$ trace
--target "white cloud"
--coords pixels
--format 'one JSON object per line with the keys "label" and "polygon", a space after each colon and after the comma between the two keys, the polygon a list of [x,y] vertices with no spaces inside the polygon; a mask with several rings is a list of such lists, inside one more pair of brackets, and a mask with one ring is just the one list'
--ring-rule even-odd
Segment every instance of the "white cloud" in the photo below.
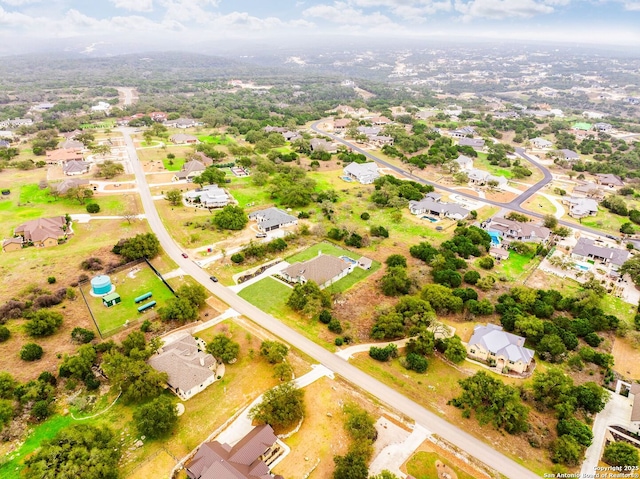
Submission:
{"label": "white cloud", "polygon": [[355,8],[346,2],[337,1],[332,5],[320,4],[309,8],[303,11],[303,16],[322,19],[334,23],[344,25],[377,26],[394,24],[387,16],[379,12],[367,13],[360,9]]}
{"label": "white cloud", "polygon": [[153,10],[153,0],[109,0],[114,4],[116,8],[119,8],[131,11],[142,12],[149,12]]}
{"label": "white cloud", "polygon": [[418,21],[425,20],[424,16],[432,15],[441,12],[446,12],[452,10],[452,5],[451,0],[441,0],[437,1],[431,0],[349,0],[349,3],[359,7],[371,8],[374,7],[384,7],[388,12],[405,20]]}
{"label": "white cloud", "polygon": [[625,1],[623,3],[625,10],[632,11],[640,11],[640,1]]}
{"label": "white cloud", "polygon": [[516,1],[510,0],[455,0],[455,9],[459,12],[463,14],[463,19],[467,21],[471,20],[475,18],[502,19],[514,17],[521,18],[528,18],[538,15],[554,13],[555,8],[548,4],[552,2],[529,0],[520,0]]}
{"label": "white cloud", "polygon": [[0,4],[1,3],[11,6],[21,6],[30,4],[39,3],[42,1],[40,0],[0,0]]}

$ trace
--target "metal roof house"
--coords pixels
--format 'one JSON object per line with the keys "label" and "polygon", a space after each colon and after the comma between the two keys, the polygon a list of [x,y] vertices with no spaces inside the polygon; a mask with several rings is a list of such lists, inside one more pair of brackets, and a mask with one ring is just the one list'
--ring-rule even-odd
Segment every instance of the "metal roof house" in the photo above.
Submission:
{"label": "metal roof house", "polygon": [[496,367],[501,370],[505,368],[510,371],[522,374],[528,372],[534,357],[534,351],[528,348],[524,347],[525,338],[503,331],[503,327],[491,324],[475,326],[473,334],[467,345],[467,351],[470,358],[491,363],[495,363]]}
{"label": "metal roof house", "polygon": [[351,162],[343,169],[344,175],[354,179],[362,184],[371,184],[380,176],[376,162],[360,163]]}

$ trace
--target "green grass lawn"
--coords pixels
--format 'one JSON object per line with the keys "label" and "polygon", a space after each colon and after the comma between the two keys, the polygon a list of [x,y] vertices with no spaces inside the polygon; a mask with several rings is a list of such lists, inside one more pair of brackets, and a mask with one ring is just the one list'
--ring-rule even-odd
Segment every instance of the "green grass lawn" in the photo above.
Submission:
{"label": "green grass lawn", "polygon": [[379,269],[381,265],[378,261],[374,261],[371,268],[367,270],[357,267],[345,277],[327,287],[326,290],[332,293],[340,293],[346,291],[356,284],[369,276]]}
{"label": "green grass lawn", "polygon": [[185,162],[185,158],[175,158],[171,160],[167,158],[163,158],[162,161],[164,166],[166,170],[171,171],[180,171]]}
{"label": "green grass lawn", "polygon": [[61,430],[75,421],[69,416],[65,416],[55,415],[44,422],[34,427],[23,444],[15,451],[4,458],[5,462],[0,465],[0,477],[6,478],[13,477],[20,477],[20,471],[22,468],[22,460],[38,448],[43,440],[51,439]]}
{"label": "green grass lawn", "polygon": [[[509,280],[514,281],[521,279],[523,275],[531,270],[533,266],[532,262],[533,258],[530,254],[526,256],[519,254],[514,251],[510,251],[509,259],[503,261],[498,265],[496,261],[496,267],[495,271],[506,275]],[[538,260],[534,260],[536,265],[540,262]]]}
{"label": "green grass lawn", "polygon": [[408,473],[418,479],[436,479],[438,476],[438,472],[436,466],[436,461],[439,460],[448,466],[452,468],[457,475],[458,479],[474,479],[474,477],[445,461],[434,452],[421,451],[414,454],[409,460],[406,465]]}
{"label": "green grass lawn", "polygon": [[308,260],[313,258],[321,252],[323,254],[332,255],[338,257],[345,255],[357,261],[362,255],[353,251],[349,251],[329,242],[320,242],[298,253],[287,258],[286,259],[289,263],[300,262]]}
{"label": "green grass lawn", "polygon": [[625,321],[629,326],[634,327],[634,319],[637,308],[633,305],[626,302],[620,298],[611,295],[607,295],[601,306],[605,313],[614,315],[619,319]]}
{"label": "green grass lawn", "polygon": [[238,295],[252,304],[258,307],[262,310],[279,318],[288,315],[291,311],[286,303],[293,289],[283,283],[271,277],[267,277],[241,290]]}
{"label": "green grass lawn", "polygon": [[239,206],[243,208],[250,204],[254,206],[265,205],[279,205],[278,199],[272,199],[265,187],[259,187],[253,184],[250,177],[238,178],[234,176],[226,175],[231,178],[231,183],[225,186],[234,198],[238,201]]}
{"label": "green grass lawn", "polygon": [[218,145],[227,145],[236,143],[233,138],[227,135],[202,135],[198,136],[198,140],[204,143]]}
{"label": "green grass lawn", "polygon": [[[121,302],[109,308],[103,305],[101,298],[94,297],[89,294],[90,284],[85,285],[82,289],[103,335],[117,328],[129,321],[140,319],[150,315],[146,313],[139,313],[136,308],[153,300],[158,302],[153,309],[157,309],[165,304],[167,300],[173,297],[172,293],[146,264],[142,263],[136,266],[142,269],[136,273],[134,279],[128,276],[130,268],[110,276],[113,283],[116,287],[116,291],[121,297]],[[139,304],[134,303],[134,298],[151,291],[153,296]]]}
{"label": "green grass lawn", "polygon": [[496,176],[503,176],[508,179],[513,178],[513,174],[511,170],[507,168],[503,168],[498,166],[492,165],[490,163],[487,159],[487,153],[479,153],[477,158],[473,158],[474,162],[474,168],[480,169],[488,172]]}

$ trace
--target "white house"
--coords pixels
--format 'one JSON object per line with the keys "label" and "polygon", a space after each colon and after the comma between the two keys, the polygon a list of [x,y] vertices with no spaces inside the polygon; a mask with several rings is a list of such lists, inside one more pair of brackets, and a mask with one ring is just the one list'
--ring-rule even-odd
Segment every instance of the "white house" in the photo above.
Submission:
{"label": "white house", "polygon": [[148,361],[149,365],[158,371],[167,373],[168,377],[167,384],[172,391],[183,400],[187,400],[205,389],[216,380],[216,372],[217,363],[213,356],[200,350],[194,337],[186,333],[173,342],[165,345],[153,356]]}
{"label": "white house", "polygon": [[362,163],[363,164],[352,162],[343,169],[344,175],[350,178],[354,179],[362,184],[371,184],[380,176],[376,162]]}
{"label": "white house", "polygon": [[282,227],[296,225],[297,223],[297,217],[290,215],[284,211],[274,207],[265,209],[256,211],[248,215],[250,220],[256,221],[258,229],[262,232],[266,232],[281,228]]}
{"label": "white house", "polygon": [[598,212],[598,205],[597,201],[591,198],[580,198],[571,197],[563,199],[563,204],[564,204],[569,206],[569,215],[573,217],[578,219],[589,216],[596,216]]}
{"label": "white house", "polygon": [[349,263],[337,257],[319,253],[318,256],[306,261],[292,264],[280,273],[287,281],[294,283],[305,283],[308,281],[314,281],[320,288],[324,288],[344,277],[354,270],[355,264]]}
{"label": "white house", "polygon": [[554,144],[552,142],[543,138],[538,137],[538,138],[531,139],[530,141],[533,147],[539,149],[551,148]]}
{"label": "white house", "polygon": [[485,361],[496,366],[500,370],[507,369],[521,374],[528,371],[534,357],[534,351],[528,348],[524,347],[525,338],[503,331],[503,327],[491,324],[484,326],[479,325],[474,328],[474,332],[467,345],[467,350],[469,358]]}
{"label": "white house", "polygon": [[199,189],[188,191],[184,196],[187,202],[194,204],[199,204],[207,208],[218,208],[226,206],[230,201],[229,196],[225,190],[216,185],[209,185]]}
{"label": "white house", "polygon": [[462,171],[467,171],[472,169],[473,167],[473,159],[464,155],[460,155],[459,157],[454,160],[453,161],[459,165],[459,170]]}

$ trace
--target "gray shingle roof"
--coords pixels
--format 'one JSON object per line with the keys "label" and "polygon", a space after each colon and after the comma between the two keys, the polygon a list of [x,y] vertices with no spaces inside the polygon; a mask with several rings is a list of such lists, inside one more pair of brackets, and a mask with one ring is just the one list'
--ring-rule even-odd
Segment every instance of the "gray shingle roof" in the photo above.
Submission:
{"label": "gray shingle roof", "polygon": [[630,254],[627,250],[623,250],[618,248],[612,248],[596,245],[594,240],[588,239],[590,238],[581,237],[576,244],[572,252],[577,255],[584,256],[588,256],[602,259],[616,265],[620,266],[629,258]]}
{"label": "gray shingle roof", "polygon": [[275,207],[271,207],[263,210],[256,211],[248,215],[250,220],[255,220],[263,231],[267,231],[281,226],[287,224],[297,221],[297,218]]}
{"label": "gray shingle roof", "polygon": [[534,358],[534,351],[528,348],[524,347],[525,338],[503,331],[502,327],[496,325],[488,324],[485,326],[475,326],[473,334],[468,344],[471,346],[478,345],[482,347],[486,350],[494,353],[498,356],[504,356],[510,361],[516,362],[521,361],[528,364]]}
{"label": "gray shingle roof", "polygon": [[314,281],[317,285],[322,285],[333,278],[341,274],[351,266],[338,257],[321,254],[311,259],[303,262],[292,264],[281,272],[294,280],[304,277],[308,281]]}

